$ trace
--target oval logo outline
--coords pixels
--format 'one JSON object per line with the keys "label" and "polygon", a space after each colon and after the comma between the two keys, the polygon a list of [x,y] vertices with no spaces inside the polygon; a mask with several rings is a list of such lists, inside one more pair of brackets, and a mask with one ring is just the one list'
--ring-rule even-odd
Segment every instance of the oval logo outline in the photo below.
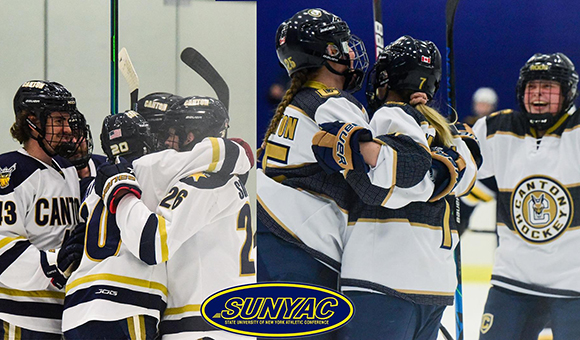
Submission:
{"label": "oval logo outline", "polygon": [[[201,315],[204,320],[216,328],[237,334],[261,337],[300,337],[326,333],[342,326],[349,321],[354,316],[355,310],[353,303],[349,298],[339,292],[320,286],[302,283],[288,282],[261,282],[236,286],[228,288],[213,294],[204,300],[200,308]],[[348,313],[342,320],[324,328],[294,333],[275,333],[253,332],[241,330],[222,325],[214,321],[211,317],[206,314],[206,308],[214,299],[233,292],[255,289],[266,288],[266,287],[297,288],[322,292],[328,295],[334,296],[344,303],[348,308]]]}

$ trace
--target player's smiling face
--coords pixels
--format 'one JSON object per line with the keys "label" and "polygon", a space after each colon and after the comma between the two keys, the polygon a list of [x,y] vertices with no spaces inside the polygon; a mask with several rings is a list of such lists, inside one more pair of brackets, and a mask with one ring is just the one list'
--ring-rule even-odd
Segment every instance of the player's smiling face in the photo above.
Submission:
{"label": "player's smiling face", "polygon": [[72,132],[71,128],[68,123],[69,117],[70,119],[70,114],[66,112],[52,112],[47,118],[45,129],[45,138],[48,144],[52,149],[56,149],[60,144],[68,142],[75,141]]}
{"label": "player's smiling face", "polygon": [[541,114],[550,113],[554,115],[560,111],[563,99],[561,93],[561,87],[559,83],[555,81],[543,80],[532,80],[526,84],[524,96],[524,104],[527,111],[532,114]]}

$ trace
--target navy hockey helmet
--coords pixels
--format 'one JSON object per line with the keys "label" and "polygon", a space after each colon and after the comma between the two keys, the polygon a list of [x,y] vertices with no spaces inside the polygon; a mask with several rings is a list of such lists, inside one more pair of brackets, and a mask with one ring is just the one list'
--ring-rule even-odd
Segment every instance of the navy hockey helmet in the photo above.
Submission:
{"label": "navy hockey helmet", "polygon": [[117,156],[123,157],[130,162],[144,155],[154,151],[153,138],[150,129],[149,123],[138,113],[130,109],[125,112],[104,117],[100,138],[102,148],[109,160],[113,160]]}
{"label": "navy hockey helmet", "polygon": [[137,103],[137,112],[147,120],[150,126],[152,134],[156,134],[159,133],[159,129],[163,121],[164,116],[171,106],[183,97],[165,92],[154,92],[142,97]]}
{"label": "navy hockey helmet", "polygon": [[387,84],[389,89],[399,91],[424,92],[431,101],[439,87],[442,71],[441,55],[436,45],[432,42],[412,38],[411,36],[406,35],[401,37],[384,48],[369,75],[366,92],[366,95],[369,106],[375,110],[384,102],[385,98],[378,98],[377,89]]}
{"label": "navy hockey helmet", "polygon": [[[25,111],[37,118],[38,125],[26,117],[27,123],[39,134],[35,138],[43,150],[50,156],[60,155],[66,158],[70,157],[76,150],[78,146],[77,139],[80,132],[76,129],[79,125],[74,123],[75,121],[74,115],[77,111],[76,106],[76,100],[68,90],[62,85],[56,82],[41,80],[32,80],[24,83],[20,86],[15,95],[13,101],[14,112],[17,118],[21,112]],[[59,123],[53,123],[49,126],[47,126],[48,117],[54,112],[69,113],[67,124],[70,129],[70,133],[66,130],[62,130],[55,135],[51,133],[55,127],[66,127],[65,123],[62,119],[58,119]],[[48,127],[50,130],[48,135],[47,133]]]}
{"label": "navy hockey helmet", "polygon": [[[174,129],[174,133],[179,137],[179,148],[189,149],[196,143],[207,137],[225,137],[229,126],[229,118],[227,110],[223,103],[219,100],[211,97],[201,96],[190,96],[180,100],[172,106],[165,116],[162,128],[163,131],[168,134],[170,128]],[[184,142],[189,131],[193,133],[195,139],[191,145],[185,146]]]}
{"label": "navy hockey helmet", "polygon": [[[276,51],[280,62],[291,76],[297,71],[304,69],[315,69],[325,66],[333,73],[345,76],[344,90],[355,92],[361,88],[365,72],[369,65],[368,58],[364,44],[359,38],[351,34],[349,27],[341,18],[320,8],[301,10],[280,25],[276,34]],[[326,61],[331,61],[350,67],[343,73],[337,73]]]}
{"label": "navy hockey helmet", "polygon": [[21,111],[25,110],[34,115],[44,124],[46,121],[46,116],[52,112],[74,112],[76,109],[76,100],[68,90],[62,85],[56,82],[40,80],[31,80],[22,84],[17,91],[13,100],[13,104],[15,115],[18,115]]}
{"label": "navy hockey helmet", "polygon": [[77,169],[81,169],[87,166],[90,159],[93,153],[94,144],[90,127],[87,123],[85,116],[79,111],[77,111],[70,116],[69,123],[78,134],[76,137],[78,146],[75,152],[68,159]]}
{"label": "navy hockey helmet", "polygon": [[[561,116],[573,106],[574,102],[578,95],[577,89],[579,77],[572,62],[567,56],[562,53],[547,54],[537,53],[530,58],[521,69],[516,87],[516,95],[518,103],[521,109],[526,115],[531,126],[541,130],[545,130],[552,126],[557,120]],[[558,82],[560,84],[563,101],[560,109],[555,116],[551,113],[537,114],[532,114],[527,112],[524,101],[524,97],[526,86],[531,80],[549,80]]]}

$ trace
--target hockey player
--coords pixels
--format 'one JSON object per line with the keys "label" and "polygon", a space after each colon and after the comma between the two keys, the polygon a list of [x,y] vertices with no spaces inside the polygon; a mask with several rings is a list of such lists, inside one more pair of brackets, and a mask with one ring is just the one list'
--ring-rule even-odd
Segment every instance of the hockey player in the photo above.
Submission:
{"label": "hockey player", "polygon": [[88,186],[92,181],[96,175],[96,169],[103,163],[107,161],[105,156],[93,154],[93,140],[90,128],[86,121],[86,119],[83,114],[77,111],[77,115],[75,115],[78,119],[75,123],[79,125],[79,129],[82,133],[79,137],[79,146],[76,151],[72,156],[68,157],[68,161],[72,163],[75,167],[80,180],[81,201],[84,197]]}
{"label": "hockey player", "polygon": [[578,75],[572,62],[563,53],[543,54],[539,53],[532,56],[520,70],[516,93],[521,111],[503,110],[478,120],[472,129],[481,143],[484,161],[478,177],[483,179],[495,177],[499,190],[497,198],[497,230],[499,238],[489,292],[482,319],[479,339],[537,339],[546,321],[550,318],[554,339],[580,339],[580,258],[576,255],[580,238],[578,216],[580,197],[577,189],[579,160],[575,157],[580,139],[579,130],[580,116],[578,112],[568,112],[577,97]]}
{"label": "hockey player", "polygon": [[[103,198],[109,211],[114,211],[124,245],[144,263],[151,265],[166,263],[168,280],[167,287],[168,295],[167,306],[159,329],[163,339],[196,339],[200,338],[227,339],[248,339],[243,336],[239,336],[213,328],[202,320],[199,309],[205,298],[218,291],[233,286],[255,282],[254,251],[249,200],[247,191],[238,175],[245,175],[249,170],[251,165],[243,147],[230,140],[220,138],[225,132],[227,114],[223,105],[215,98],[193,96],[185,98],[174,104],[164,118],[164,127],[175,129],[181,138],[181,133],[195,134],[191,143],[179,143],[181,152],[168,150],[142,157],[134,162],[135,177],[126,174],[122,166],[111,167],[109,172],[102,171],[97,178],[96,187],[101,188]],[[149,201],[158,203],[156,209],[150,209]],[[116,181],[119,177],[127,180]],[[209,137],[202,140],[196,138]]]}
{"label": "hockey player", "polygon": [[[167,294],[165,268],[147,265],[131,254],[120,238],[120,231],[115,221],[114,215],[109,214],[101,198],[96,192],[92,181],[88,187],[86,197],[81,206],[80,213],[81,217],[86,223],[85,251],[78,269],[73,273],[67,286],[63,317],[63,331],[67,339],[151,339],[155,337],[159,320],[166,304]],[[104,118],[101,135],[101,145],[109,160],[113,161],[118,157],[123,157],[122,162],[130,162],[153,151],[154,142],[147,121],[136,112],[128,111]],[[108,164],[104,163],[99,169]]]}
{"label": "hockey player", "polygon": [[[205,97],[193,96],[185,100],[181,100],[174,104],[170,111],[166,113],[162,126],[162,130],[165,134],[160,134],[162,140],[166,148],[182,151],[191,150],[195,144],[207,137],[225,137],[229,124],[229,117],[226,109],[222,102],[210,97]],[[196,121],[204,121],[199,124],[194,123]]]}
{"label": "hockey player", "polygon": [[78,238],[69,237],[63,242],[65,235],[78,221],[79,197],[79,186],[76,170],[71,164],[56,156],[70,157],[78,147],[76,117],[76,100],[66,88],[59,83],[41,80],[31,80],[21,85],[14,97],[14,108],[16,119],[10,130],[12,137],[22,144],[22,149],[0,155],[0,198],[3,222],[0,226],[0,319],[4,325],[0,329],[0,337],[7,339],[61,339],[61,317],[64,294],[62,290],[70,273],[82,255],[82,243],[76,242]]}
{"label": "hockey player", "polygon": [[[434,43],[404,36],[384,48],[370,74],[367,95],[370,110],[377,109],[370,123],[370,127],[378,140],[394,150],[383,162],[389,162],[394,170],[388,178],[389,195],[382,204],[371,204],[363,197],[349,210],[348,225],[343,236],[343,250],[340,283],[341,289],[354,303],[357,312],[350,322],[338,330],[337,339],[381,339],[386,334],[393,339],[436,339],[442,314],[447,305],[452,305],[456,284],[453,251],[458,241],[458,234],[452,220],[449,195],[463,195],[471,189],[475,180],[477,165],[468,146],[459,134],[453,133],[444,117],[427,105],[438,89],[441,75],[441,55]],[[318,161],[333,167],[335,159],[320,151],[325,146],[320,141],[329,134],[327,125],[322,125],[324,131],[317,134],[325,137],[313,139]],[[406,142],[409,138],[430,152],[429,159],[418,158],[421,154],[409,152]],[[474,155],[479,153],[477,142],[471,138]],[[408,202],[408,191],[416,192],[414,202]],[[368,169],[356,168],[352,172],[364,172]],[[417,193],[424,188],[422,197]]]}
{"label": "hockey player", "polygon": [[154,92],[142,97],[137,103],[137,110],[148,122],[150,126],[152,134],[155,140],[156,149],[161,150],[165,149],[164,141],[160,139],[160,130],[165,114],[173,104],[183,98],[180,96],[165,92]]}
{"label": "hockey player", "polygon": [[[322,9],[314,8],[300,11],[279,26],[276,36],[276,49],[279,60],[285,67],[291,79],[291,84],[277,108],[266,132],[262,146],[263,152],[262,169],[257,171],[258,210],[257,241],[260,249],[258,253],[258,281],[290,281],[316,284],[338,290],[338,274],[342,252],[341,227],[346,225],[346,214],[351,198],[356,197],[341,174],[328,175],[318,164],[311,148],[312,137],[320,130],[318,124],[340,120],[355,123],[360,126],[368,127],[369,118],[364,108],[351,93],[361,88],[368,62],[368,57],[362,41],[352,34],[346,22],[337,16]],[[335,201],[334,196],[341,198]]]}

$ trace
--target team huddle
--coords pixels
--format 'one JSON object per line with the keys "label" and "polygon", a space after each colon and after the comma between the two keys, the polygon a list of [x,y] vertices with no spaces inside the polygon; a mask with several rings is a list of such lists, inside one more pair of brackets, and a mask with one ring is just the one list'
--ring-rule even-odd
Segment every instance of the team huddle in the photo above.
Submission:
{"label": "team huddle", "polygon": [[225,138],[229,123],[228,111],[218,99],[200,96],[183,97],[161,92],[147,95],[138,102],[137,111],[130,110],[104,118],[100,138],[106,157],[92,155],[93,140],[85,118],[77,108],[75,99],[65,87],[55,82],[36,80],[26,82],[19,88],[14,99],[16,121],[11,130],[13,136],[23,144],[22,149],[0,156],[3,180],[1,191],[5,219],[0,236],[0,318],[3,322],[3,336],[7,339],[61,339],[63,335],[68,339],[181,339],[200,338],[231,339],[239,337],[209,326],[200,316],[200,304],[210,295],[228,287],[255,282],[254,251],[249,198],[244,185],[253,162],[251,150],[243,140]]}
{"label": "team huddle", "polygon": [[[576,110],[578,75],[571,60],[562,53],[534,54],[521,69],[515,90],[521,111],[502,110],[468,125],[449,121],[438,110],[435,98],[441,79],[441,53],[433,42],[404,35],[384,48],[371,68],[364,45],[341,18],[320,8],[302,10],[280,25],[276,34],[276,52],[292,81],[276,110],[258,152],[256,233],[252,227],[250,196],[244,185],[255,162],[249,144],[238,138],[227,138],[229,111],[218,98],[155,92],[140,99],[132,110],[104,117],[99,140],[105,156],[95,155],[92,132],[73,95],[57,81],[33,80],[21,84],[14,97],[15,121],[9,132],[23,147],[0,156],[0,335],[5,339],[244,339],[250,338],[217,329],[204,321],[199,308],[207,297],[226,288],[258,282],[281,281],[319,285],[345,294],[355,306],[355,316],[339,329],[310,337],[323,340],[436,340],[444,311],[455,302],[457,259],[453,257],[460,238],[457,219],[458,197],[468,195],[479,180],[496,193],[499,246],[480,331],[480,339],[535,339],[548,322],[556,339],[580,339],[580,257],[574,256],[580,223],[576,217],[580,163],[572,155],[579,144],[579,117]],[[366,106],[351,94],[363,88],[366,77]]]}
{"label": "team huddle", "polygon": [[[342,292],[352,300],[356,310],[354,317],[338,330],[312,337],[316,339],[436,339],[440,328],[446,339],[450,336],[440,324],[445,307],[453,304],[457,284],[454,251],[458,243],[458,197],[468,195],[478,181],[497,192],[497,219],[499,242],[489,294],[482,319],[479,339],[535,339],[549,321],[555,339],[580,339],[580,286],[576,277],[580,264],[575,256],[570,256],[578,228],[575,216],[578,162],[571,154],[578,143],[578,116],[575,112],[578,78],[574,65],[563,53],[534,54],[521,69],[516,92],[521,111],[504,110],[478,120],[473,126],[449,121],[437,111],[438,102],[433,100],[441,79],[441,54],[433,42],[404,36],[385,46],[371,70],[364,47],[341,18],[320,8],[301,10],[279,26],[276,37],[276,49],[279,60],[292,80],[272,119],[262,144],[257,193],[258,207],[258,281],[295,281],[319,285]],[[366,107],[351,94],[360,89],[367,72]]]}

